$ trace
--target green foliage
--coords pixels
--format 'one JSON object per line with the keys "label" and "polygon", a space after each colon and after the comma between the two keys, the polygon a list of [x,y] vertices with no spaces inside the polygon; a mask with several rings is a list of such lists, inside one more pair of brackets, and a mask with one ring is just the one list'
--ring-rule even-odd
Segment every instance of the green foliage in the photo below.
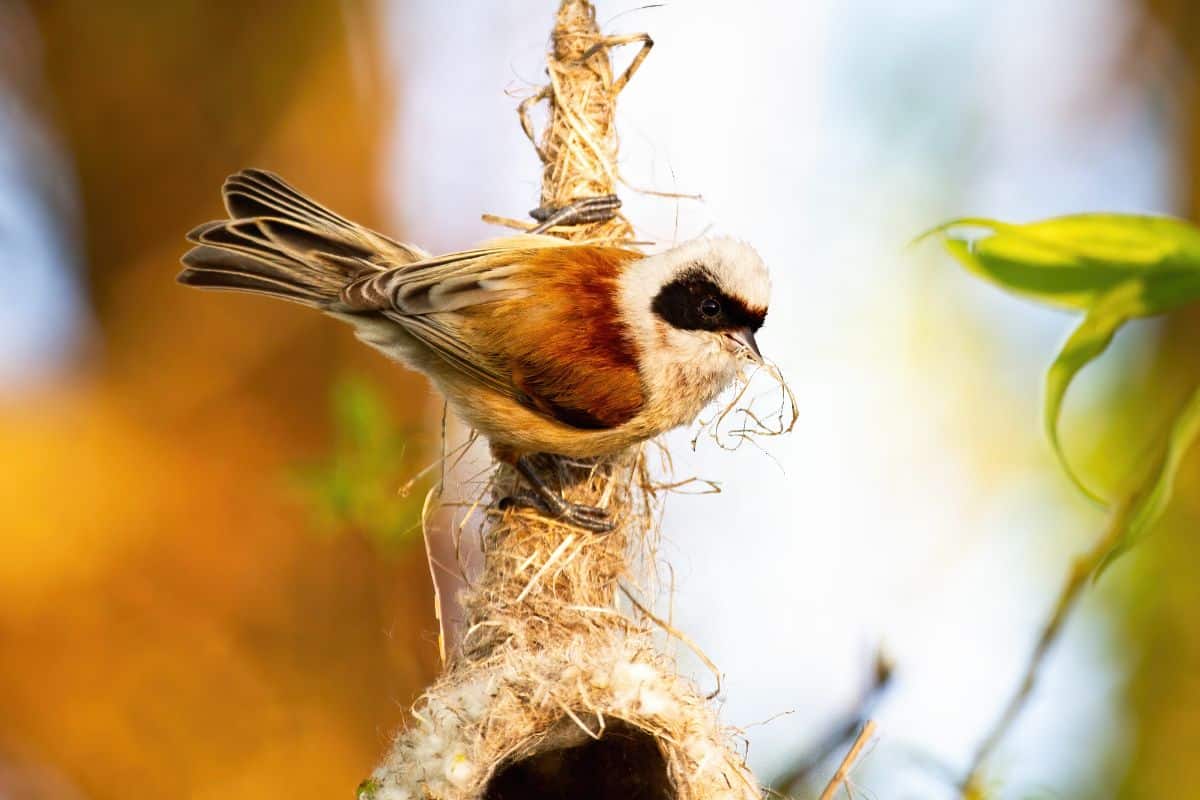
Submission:
{"label": "green foliage", "polygon": [[296,474],[297,482],[319,525],[328,531],[348,527],[360,532],[380,546],[392,547],[409,540],[419,529],[420,506],[415,497],[401,495],[399,488],[419,470],[411,462],[403,433],[396,424],[379,392],[367,382],[354,378],[344,378],[335,382],[330,396],[334,435],[332,451],[324,462],[300,467]]}
{"label": "green foliage", "polygon": [[367,778],[360,783],[356,791],[356,796],[357,800],[374,800],[381,788],[381,782],[374,778]]}
{"label": "green foliage", "polygon": [[[1187,223],[1173,218],[1108,214],[1085,214],[1020,225],[979,218],[965,218],[945,223],[924,236],[941,235],[948,250],[970,270],[1012,292],[1046,303],[1074,310],[1089,311],[1108,292],[1130,283],[1138,284],[1145,299],[1139,316],[1161,313],[1200,297],[1200,232]],[[959,239],[949,235],[954,229],[979,228],[991,233],[979,239]]]}
{"label": "green foliage", "polygon": [[[971,272],[1015,294],[1046,304],[1084,313],[1084,318],[1067,340],[1047,372],[1043,409],[1044,428],[1055,454],[1070,480],[1087,496],[1102,505],[1108,504],[1084,483],[1065,455],[1058,431],[1064,397],[1077,373],[1105,352],[1117,332],[1128,320],[1161,314],[1200,300],[1200,230],[1174,218],[1109,214],[1085,214],[1020,225],[972,217],[949,222],[920,237],[939,236],[947,250]],[[1173,489],[1175,475],[1185,453],[1200,434],[1200,388],[1182,409],[1163,445],[1164,456],[1136,490],[1128,524],[1096,574],[1141,538],[1165,511]],[[955,232],[971,228],[986,231],[978,238],[958,237]]]}
{"label": "green foliage", "polygon": [[1117,558],[1139,542],[1164,512],[1173,492],[1175,479],[1184,456],[1200,434],[1200,388],[1196,388],[1175,420],[1167,436],[1166,451],[1161,462],[1145,485],[1132,511],[1127,528],[1111,550],[1107,553],[1097,569],[1097,578]]}
{"label": "green foliage", "polygon": [[1063,449],[1058,431],[1062,407],[1066,393],[1075,376],[1088,364],[1106,351],[1117,331],[1129,319],[1127,297],[1134,283],[1112,289],[1110,294],[1100,295],[1095,306],[1089,310],[1083,320],[1068,338],[1048,370],[1046,377],[1043,406],[1043,420],[1046,433],[1058,460],[1072,482],[1087,496],[1102,506],[1106,504],[1099,494],[1089,489],[1072,467]]}

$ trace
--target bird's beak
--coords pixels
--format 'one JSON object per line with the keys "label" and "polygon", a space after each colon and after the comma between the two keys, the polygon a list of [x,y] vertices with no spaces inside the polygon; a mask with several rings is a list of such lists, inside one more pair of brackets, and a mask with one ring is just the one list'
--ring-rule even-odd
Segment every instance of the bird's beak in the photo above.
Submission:
{"label": "bird's beak", "polygon": [[748,350],[754,360],[762,364],[764,360],[756,342],[753,331],[750,328],[746,327],[730,331],[726,331],[725,335],[739,346]]}

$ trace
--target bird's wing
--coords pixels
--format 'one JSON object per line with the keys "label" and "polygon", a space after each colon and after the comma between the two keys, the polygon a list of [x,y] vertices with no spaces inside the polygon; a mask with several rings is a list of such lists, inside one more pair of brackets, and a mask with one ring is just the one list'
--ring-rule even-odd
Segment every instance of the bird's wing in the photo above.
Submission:
{"label": "bird's wing", "polygon": [[473,347],[462,340],[461,314],[471,307],[519,298],[528,294],[537,280],[528,268],[533,254],[542,249],[573,247],[556,238],[540,236],[518,236],[493,241],[478,249],[431,257],[367,275],[345,286],[341,293],[339,309],[354,313],[377,312],[392,320],[455,368],[501,394],[520,400],[520,390],[514,384],[511,371],[498,349]]}
{"label": "bird's wing", "polygon": [[477,382],[511,399],[520,400],[509,370],[505,369],[504,363],[489,353],[480,352],[464,342],[457,327],[442,317],[434,315],[408,315],[384,311],[385,316],[392,320],[453,367]]}
{"label": "bird's wing", "polygon": [[[622,336],[617,315],[617,277],[624,264],[641,254],[623,249],[567,244],[553,237],[520,236],[491,243],[481,249],[435,257],[362,277],[343,288],[340,306],[351,313],[374,312],[387,316],[461,372],[508,397],[573,427],[591,428],[614,427],[631,418],[641,408],[643,397],[632,345]],[[486,314],[473,314],[474,307],[496,303]],[[471,331],[471,344],[463,339],[466,330]]]}
{"label": "bird's wing", "polygon": [[537,248],[570,246],[549,237],[515,237],[498,241],[479,249],[426,258],[363,276],[344,287],[341,296],[346,309],[352,311],[396,312],[406,316],[458,311],[469,306],[499,300],[529,288],[529,275],[526,267]]}

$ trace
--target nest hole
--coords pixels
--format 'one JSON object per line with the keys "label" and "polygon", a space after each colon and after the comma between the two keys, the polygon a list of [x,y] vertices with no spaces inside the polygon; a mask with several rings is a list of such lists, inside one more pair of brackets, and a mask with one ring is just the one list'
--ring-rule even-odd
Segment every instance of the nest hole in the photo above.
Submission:
{"label": "nest hole", "polygon": [[500,767],[488,785],[483,800],[675,800],[676,795],[668,775],[667,763],[654,736],[637,727],[624,722],[611,722],[599,739],[589,739],[574,746],[544,750],[533,755],[515,760]]}

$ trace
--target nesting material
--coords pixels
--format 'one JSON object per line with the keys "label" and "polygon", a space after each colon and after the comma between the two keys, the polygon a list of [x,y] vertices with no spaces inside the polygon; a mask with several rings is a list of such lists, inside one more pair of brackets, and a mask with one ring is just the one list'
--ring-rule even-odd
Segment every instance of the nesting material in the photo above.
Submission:
{"label": "nesting material", "polygon": [[[601,536],[523,510],[488,508],[481,535],[484,570],[461,599],[466,631],[452,649],[445,674],[414,704],[410,721],[379,768],[360,788],[359,800],[506,800],[569,797],[585,800],[692,800],[760,798],[762,793],[706,697],[677,671],[675,660],[660,646],[667,628],[632,598],[651,595],[656,533],[655,502],[641,447],[605,459],[547,467],[544,477],[571,501],[608,509],[617,527]],[[522,105],[522,124],[544,162],[542,205],[558,207],[578,198],[612,194],[617,181],[617,142],[613,119],[616,97],[650,47],[648,36],[604,37],[597,28],[594,9],[587,0],[563,0],[556,19],[548,61],[548,85]],[[551,231],[574,240],[630,242],[633,228],[620,216],[605,222]],[[613,78],[608,48],[639,41],[642,48],[622,75]],[[513,496],[524,489],[513,470],[499,465],[492,479],[492,497]],[[550,115],[543,135],[535,134],[529,115],[532,105],[545,101]]]}
{"label": "nesting material", "polygon": [[[532,100],[548,99],[551,117],[540,142],[536,140],[526,114],[529,105],[522,105],[522,123],[544,164],[542,206],[563,207],[576,198],[611,194],[617,182],[616,172],[618,141],[615,123],[615,107],[618,94],[637,66],[632,64],[617,86],[614,82],[608,49],[609,39],[601,35],[595,20],[595,9],[587,2],[563,2],[557,14],[547,66],[549,82]],[[625,240],[632,239],[632,228],[624,218],[617,217],[589,232],[591,236]]]}
{"label": "nesting material", "polygon": [[[723,450],[735,451],[747,442],[791,433],[799,419],[799,405],[777,365],[771,362],[763,364],[755,362],[744,352],[738,379],[715,405],[711,416],[699,419],[695,435],[690,443],[694,450],[701,438],[708,438]],[[761,374],[771,384],[771,389],[764,393],[751,395],[756,379]]]}
{"label": "nesting material", "polygon": [[760,790],[716,718],[712,705],[690,681],[678,675],[675,661],[659,647],[662,632],[651,618],[620,609],[621,586],[635,584],[639,575],[629,566],[653,559],[653,541],[644,535],[653,516],[645,491],[647,478],[640,450],[601,465],[572,466],[561,477],[573,499],[627,510],[617,529],[606,537],[567,528],[534,515],[509,512],[484,532],[485,572],[463,599],[470,623],[447,673],[415,704],[410,725],[401,733],[390,755],[359,793],[364,800],[489,800],[566,796],[586,798],[759,798]]}
{"label": "nesting material", "polygon": [[675,675],[674,663],[662,656],[648,639],[607,628],[541,652],[514,652],[476,669],[450,675],[432,688],[413,713],[416,720],[361,794],[374,800],[464,800],[480,798],[598,797],[628,800],[675,798],[760,798],[754,778],[732,757],[707,703]]}

